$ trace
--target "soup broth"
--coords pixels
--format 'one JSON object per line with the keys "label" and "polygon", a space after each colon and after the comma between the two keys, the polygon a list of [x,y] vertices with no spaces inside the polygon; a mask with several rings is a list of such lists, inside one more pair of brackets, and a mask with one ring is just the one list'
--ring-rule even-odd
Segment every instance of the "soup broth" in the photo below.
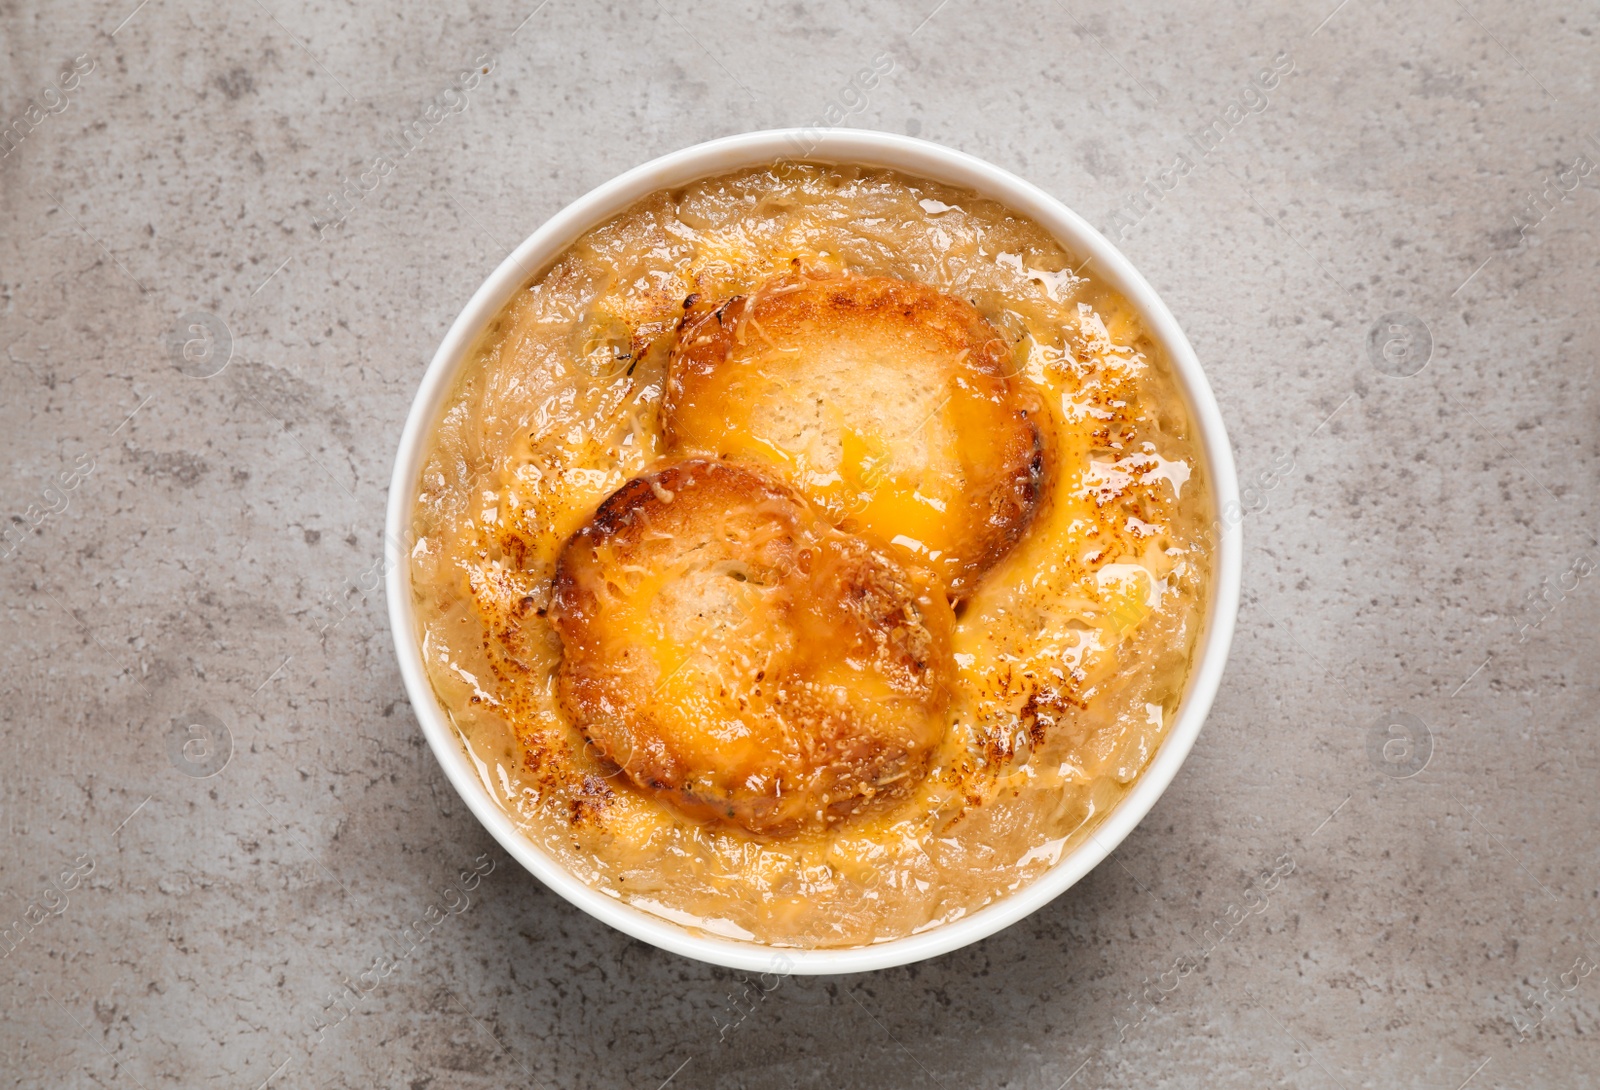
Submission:
{"label": "soup broth", "polygon": [[[418,488],[410,560],[420,639],[431,682],[489,790],[533,842],[591,885],[645,910],[716,935],[798,947],[852,946],[899,938],[968,915],[1036,878],[1096,827],[1149,763],[1177,709],[1199,633],[1211,569],[1209,481],[1170,366],[1132,308],[1037,224],[975,194],[884,170],[786,163],[728,174],[654,194],[582,237],[516,295],[480,337],[436,426]],[[1049,461],[1028,530],[956,603],[946,725],[927,774],[904,795],[825,828],[764,837],[725,822],[690,817],[640,789],[593,745],[559,702],[556,680],[563,649],[549,614],[560,548],[625,483],[667,459],[661,411],[667,364],[688,299],[733,299],[783,275],[898,277],[969,302],[1005,337],[1009,376],[1032,393]]]}

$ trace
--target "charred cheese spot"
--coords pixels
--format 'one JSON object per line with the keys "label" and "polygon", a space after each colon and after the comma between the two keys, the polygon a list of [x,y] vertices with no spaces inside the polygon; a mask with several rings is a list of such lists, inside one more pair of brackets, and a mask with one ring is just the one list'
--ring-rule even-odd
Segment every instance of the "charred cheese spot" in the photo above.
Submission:
{"label": "charred cheese spot", "polygon": [[745,466],[689,459],[627,482],[567,544],[557,567],[552,613],[564,649],[557,680],[561,705],[594,745],[638,786],[696,817],[725,819],[762,835],[784,835],[837,822],[872,800],[900,797],[921,778],[942,735],[953,667],[949,646],[952,617],[937,577],[876,544],[834,528],[791,488]]}
{"label": "charred cheese spot", "polygon": [[678,451],[775,464],[798,489],[842,527],[906,549],[940,575],[955,598],[967,596],[978,579],[1024,535],[1042,491],[1046,455],[1031,394],[1009,372],[1010,348],[971,305],[925,286],[889,277],[842,276],[783,277],[721,305],[690,304],[669,365],[662,413],[667,444]]}

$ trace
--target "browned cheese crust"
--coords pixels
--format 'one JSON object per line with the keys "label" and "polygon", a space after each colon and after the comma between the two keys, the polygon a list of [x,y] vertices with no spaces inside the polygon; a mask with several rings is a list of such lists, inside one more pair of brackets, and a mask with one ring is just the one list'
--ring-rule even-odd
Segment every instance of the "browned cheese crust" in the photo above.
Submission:
{"label": "browned cheese crust", "polygon": [[928,287],[888,277],[791,275],[768,282],[750,294],[714,305],[691,297],[669,367],[662,408],[665,438],[674,451],[771,464],[838,525],[909,551],[943,578],[952,597],[965,598],[980,577],[1024,535],[1041,497],[1047,458],[1031,397],[1013,376],[1010,346],[971,304]]}
{"label": "browned cheese crust", "polygon": [[942,733],[953,667],[949,644],[952,616],[937,578],[892,550],[835,529],[790,487],[749,467],[693,458],[634,479],[615,492],[567,543],[558,562],[552,613],[564,649],[557,682],[561,704],[597,749],[644,791],[669,800],[691,816],[729,820],[755,833],[778,836],[835,823],[875,799],[896,798],[922,777]]}

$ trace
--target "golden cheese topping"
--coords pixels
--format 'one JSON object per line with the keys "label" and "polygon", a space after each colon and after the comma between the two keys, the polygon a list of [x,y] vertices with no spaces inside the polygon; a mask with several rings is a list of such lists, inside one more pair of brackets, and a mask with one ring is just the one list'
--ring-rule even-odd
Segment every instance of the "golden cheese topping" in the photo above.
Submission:
{"label": "golden cheese topping", "polygon": [[[721,936],[804,947],[856,945],[907,935],[968,915],[1030,881],[1095,830],[1159,748],[1185,686],[1211,573],[1209,482],[1169,365],[1130,306],[1036,224],[972,193],[882,170],[791,163],[723,175],[652,195],[580,239],[520,291],[484,333],[437,424],[417,493],[410,560],[421,646],[432,683],[490,791],[532,841],[585,881],[648,912]],[[1001,534],[970,513],[1019,503],[1020,406],[1043,455],[1028,516],[1000,518]],[[942,697],[872,640],[894,635],[947,648]],[[850,616],[844,577],[821,579],[786,559],[809,547],[849,572],[875,572],[871,608]],[[708,458],[767,482],[759,488],[670,487],[674,465]],[[755,316],[722,342],[684,344],[684,334],[733,299]],[[760,676],[766,661],[836,702],[799,713]],[[611,515],[622,509],[697,528],[649,545]],[[888,305],[857,323],[858,303],[899,293],[928,321],[900,321]],[[807,419],[778,386],[839,392]],[[925,580],[959,584],[945,614]],[[831,362],[811,369],[781,350],[799,345]],[[948,396],[916,443],[907,430]],[[806,306],[768,293],[797,282]],[[944,521],[929,498],[969,513]],[[785,812],[778,790],[809,800]],[[741,399],[748,378],[766,409]],[[702,565],[690,542],[722,558]]]}
{"label": "golden cheese topping", "polygon": [[970,304],[922,285],[888,277],[801,275],[784,275],[730,301],[693,301],[670,359],[661,417],[669,448],[772,464],[843,527],[907,549],[940,575],[954,596],[962,598],[1026,530],[1040,494],[1046,463],[1031,390],[1011,380],[1012,346]]}
{"label": "golden cheese topping", "polygon": [[564,647],[558,680],[561,704],[581,730],[640,788],[698,817],[726,819],[756,833],[785,835],[838,822],[868,803],[899,797],[920,781],[942,733],[953,667],[949,641],[953,618],[939,581],[865,540],[832,527],[786,486],[751,469],[714,461],[688,460],[634,479],[607,500],[565,546],[557,568],[552,613]]}

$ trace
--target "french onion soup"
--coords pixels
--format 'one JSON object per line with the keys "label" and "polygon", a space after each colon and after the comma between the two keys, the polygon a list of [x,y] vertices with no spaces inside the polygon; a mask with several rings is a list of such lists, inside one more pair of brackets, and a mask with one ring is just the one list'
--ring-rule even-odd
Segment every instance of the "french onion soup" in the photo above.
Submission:
{"label": "french onion soup", "polygon": [[901,937],[968,915],[1034,879],[1095,828],[1149,762],[1178,706],[1201,624],[1211,568],[1211,509],[1203,464],[1170,368],[1133,309],[1038,225],[976,194],[882,170],[781,162],[656,193],[579,239],[510,302],[480,337],[434,430],[418,490],[410,563],[424,659],[434,688],[488,788],[531,840],[592,886],[661,917],[716,935],[798,947],[856,946]]}

